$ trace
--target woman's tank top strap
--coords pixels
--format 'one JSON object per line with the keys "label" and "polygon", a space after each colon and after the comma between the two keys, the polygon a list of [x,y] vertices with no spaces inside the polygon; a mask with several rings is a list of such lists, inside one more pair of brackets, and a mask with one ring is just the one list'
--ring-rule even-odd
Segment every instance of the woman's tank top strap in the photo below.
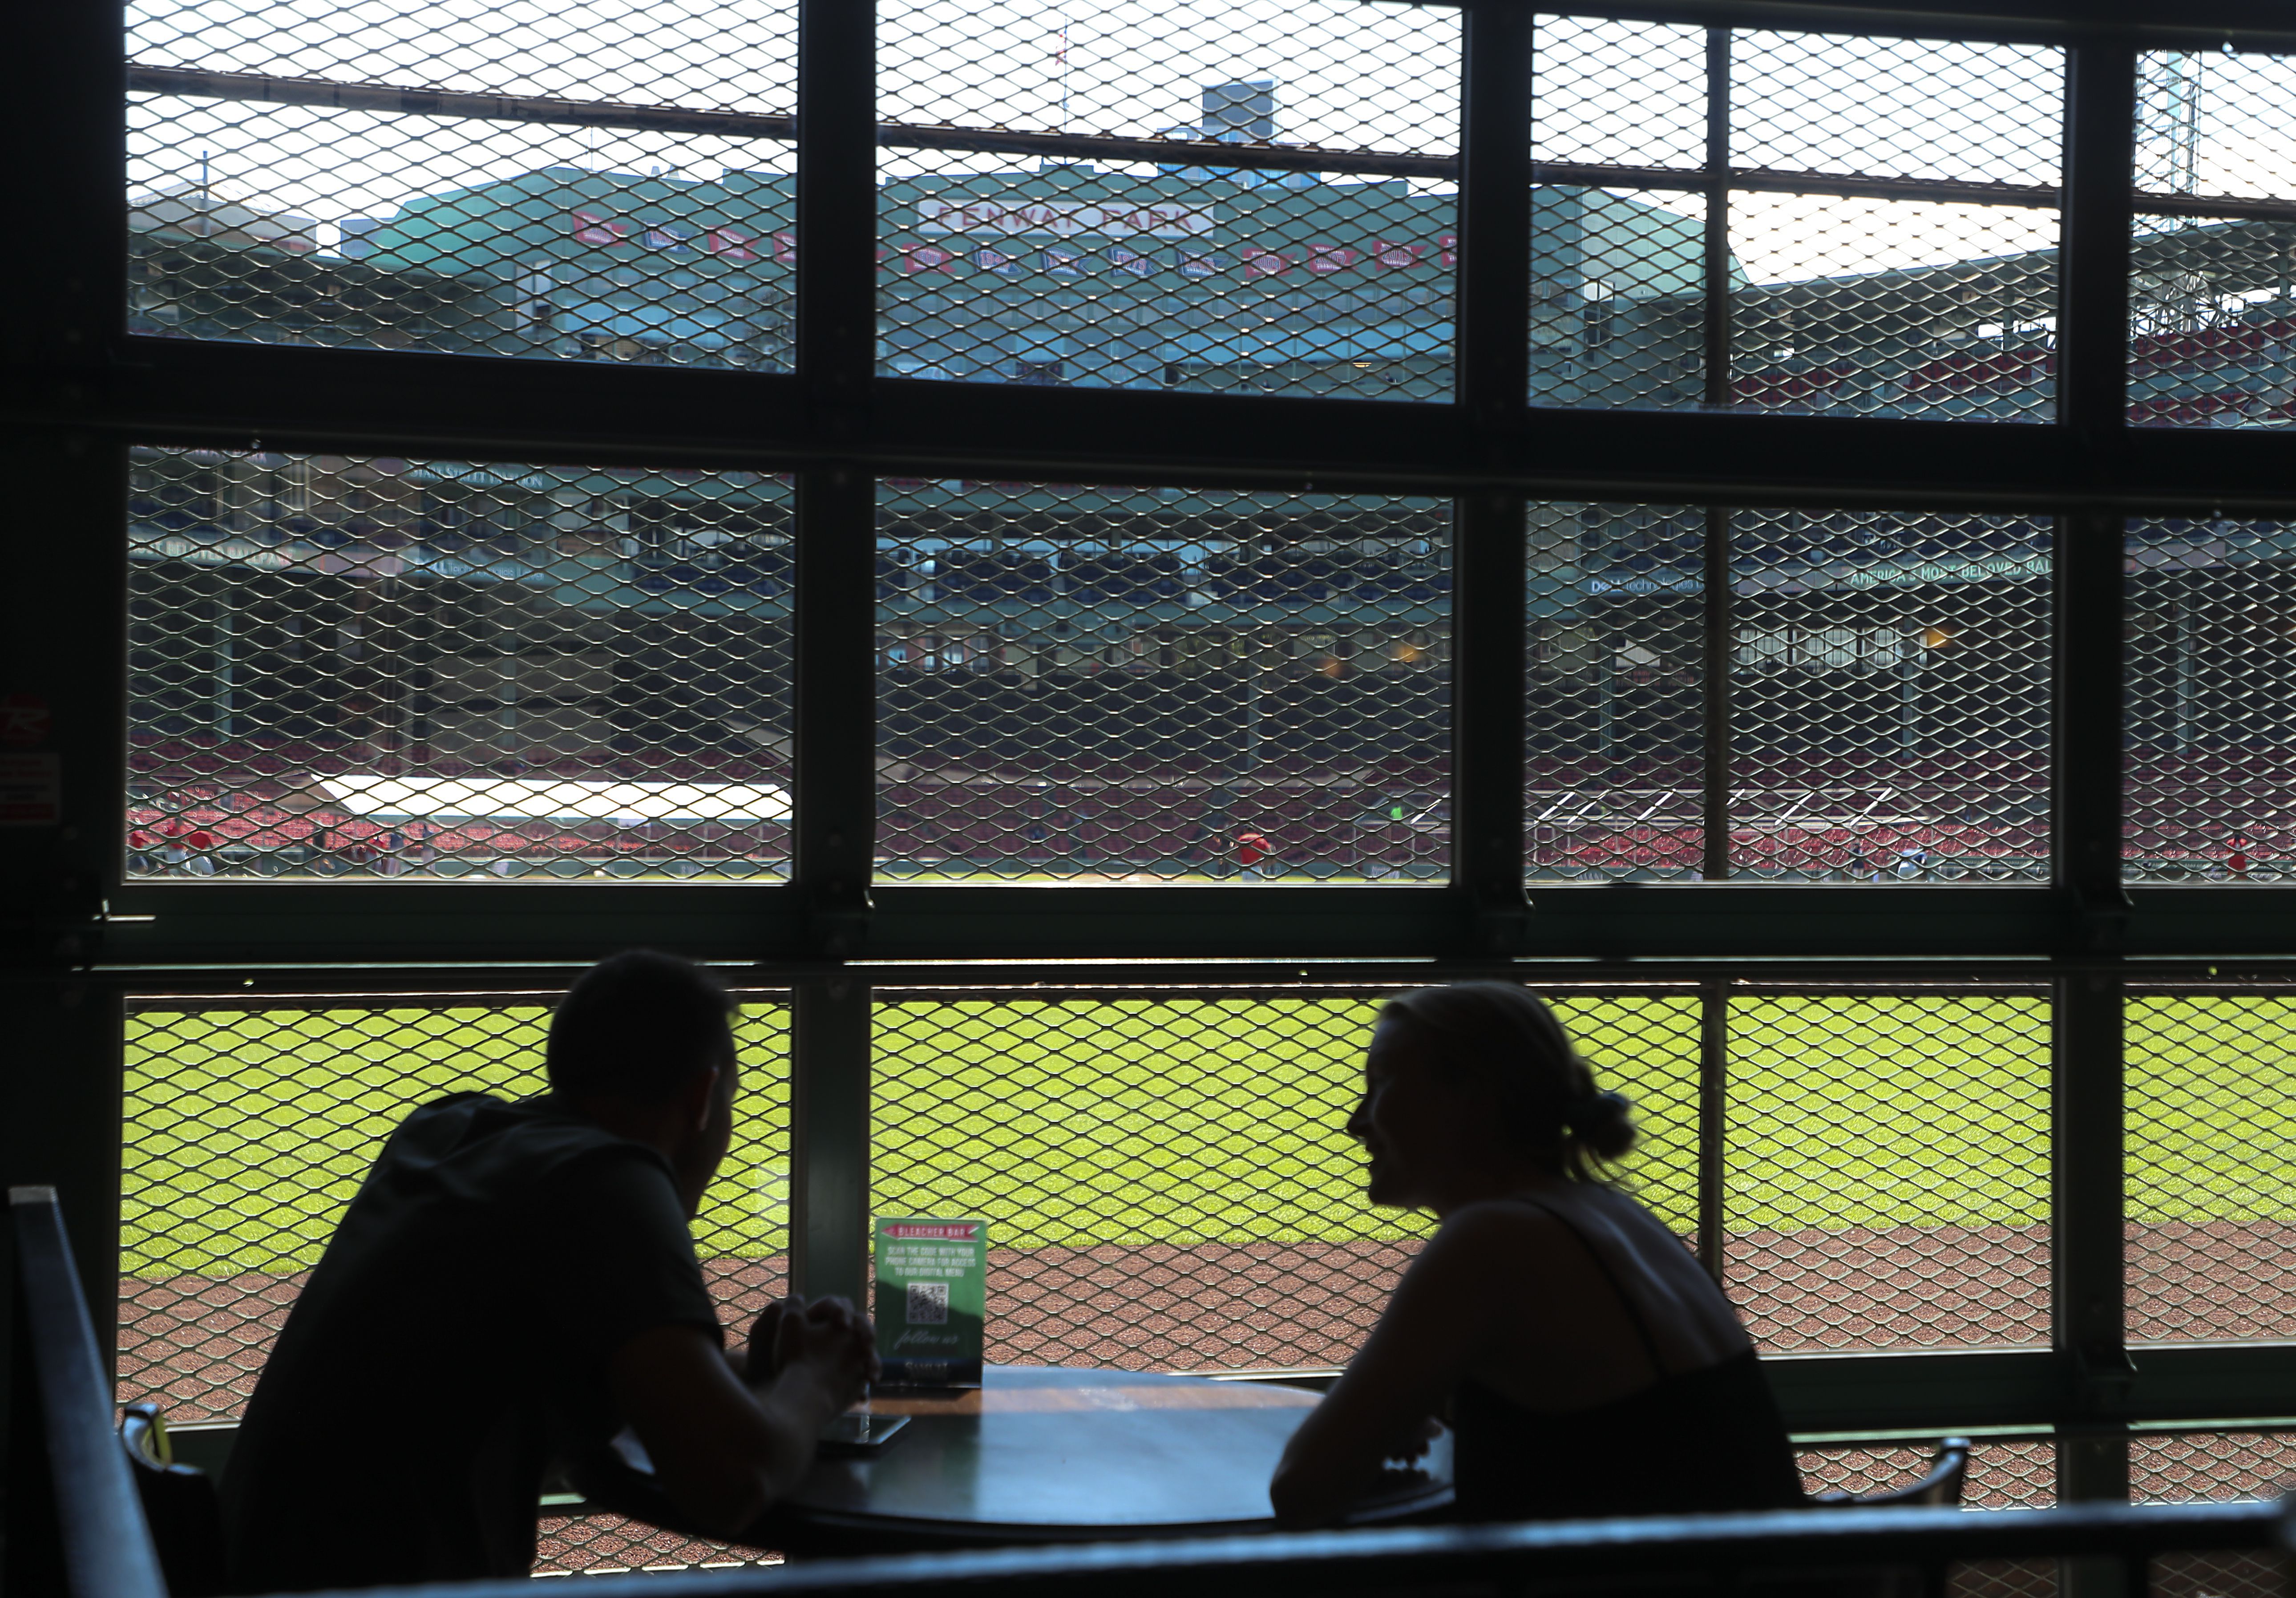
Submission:
{"label": "woman's tank top strap", "polygon": [[1669,1373],[1643,1310],[1607,1260],[1583,1230],[1561,1210],[1528,1194],[1514,1194],[1513,1198],[1552,1217],[1573,1236],[1598,1269],[1636,1330],[1655,1376],[1662,1379]]}

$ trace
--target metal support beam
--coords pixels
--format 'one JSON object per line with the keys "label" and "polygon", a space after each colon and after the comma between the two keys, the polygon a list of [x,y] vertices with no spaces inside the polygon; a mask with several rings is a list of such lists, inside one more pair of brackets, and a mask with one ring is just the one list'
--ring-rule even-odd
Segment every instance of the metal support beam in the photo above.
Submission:
{"label": "metal support beam", "polygon": [[1726,1280],[1726,1146],[1729,1047],[1728,984],[1717,982],[1702,985],[1699,991],[1700,1026],[1697,1127],[1697,1253],[1700,1262],[1718,1284]]}
{"label": "metal support beam", "polygon": [[796,366],[808,391],[816,425],[831,438],[849,442],[865,419],[875,348],[874,272],[868,269],[875,245],[874,6],[841,0],[799,0],[799,27],[796,215]]}
{"label": "metal support beam", "polygon": [[1532,209],[1530,147],[1533,15],[1529,8],[1501,2],[1472,5],[1464,14],[1462,149],[1456,370],[1457,400],[1472,427],[1505,436],[1518,431],[1528,393]]}
{"label": "metal support beam", "polygon": [[[2123,994],[2120,983],[2102,973],[2067,977],[2056,983],[2053,1008],[2053,1202],[2051,1228],[2054,1342],[2066,1360],[2064,1411],[2076,1418],[2059,1442],[2059,1495],[2066,1499],[2126,1498],[2129,1483],[2125,1417],[2136,1375],[2126,1346],[2124,1307]],[[2112,1572],[2086,1569],[2075,1573],[2090,1598],[2108,1598]]]}
{"label": "metal support beam", "polygon": [[2058,353],[2061,418],[2100,471],[2109,467],[2126,425],[2130,245],[2136,81],[2135,50],[2126,43],[2089,41],[2068,52],[2065,121],[2065,202]]}
{"label": "metal support beam", "polygon": [[[2058,1445],[2059,1495],[2068,1500],[2128,1496],[2128,1446],[2123,1421],[2135,1376],[2126,1347],[2124,1317],[2123,987],[2101,972],[2060,979],[2053,1004],[2053,1317],[2054,1343],[2067,1359],[2066,1412],[2079,1418]],[[2054,878],[2063,902],[2062,947],[2095,952],[2121,947],[2131,906],[2121,884],[2121,811],[2123,521],[2112,512],[2069,504],[2055,521],[2052,779]],[[2060,419],[2087,480],[2102,484],[2120,470],[2128,435],[2128,285],[2136,84],[2135,48],[2124,38],[2085,38],[2068,53],[2062,274],[2058,347]],[[2112,1562],[2067,1561],[2060,1584],[2078,1598],[2114,1598],[2125,1586],[2125,1571]]]}
{"label": "metal support beam", "polygon": [[[1523,802],[1527,549],[1524,502],[1518,495],[1468,494],[1456,501],[1453,661],[1454,774],[1454,881],[1468,895],[1471,946],[1496,950],[1513,947],[1525,922]],[[1469,427],[1493,441],[1516,436],[1525,418],[1529,381],[1531,182],[1529,143],[1533,18],[1525,7],[1485,4],[1469,8],[1464,20],[1459,283],[1456,361],[1456,398]]]}
{"label": "metal support beam", "polygon": [[790,1217],[791,1278],[793,1290],[808,1295],[840,1294],[866,1311],[870,1216],[870,989],[861,982],[834,979],[800,984],[793,995],[791,1079],[791,1212]]}
{"label": "metal support beam", "polygon": [[1727,28],[1709,29],[1706,38],[1705,91],[1703,276],[1703,401],[1710,409],[1726,408],[1731,399],[1731,293],[1729,225],[1730,162],[1731,32]]}
{"label": "metal support beam", "polygon": [[1734,594],[1731,562],[1731,512],[1713,506],[1706,513],[1702,578],[1702,850],[1701,875],[1708,881],[1726,881],[1732,869],[1730,824],[1733,756],[1732,668],[1734,641]]}
{"label": "metal support beam", "polygon": [[1466,907],[1476,920],[1467,946],[1496,953],[1517,947],[1526,929],[1524,819],[1526,578],[1525,506],[1515,496],[1466,496],[1457,502],[1453,675],[1454,760],[1454,881],[1468,897]]}
{"label": "metal support beam", "polygon": [[802,937],[812,954],[838,961],[860,951],[867,941],[875,811],[875,666],[873,583],[874,491],[872,479],[848,467],[829,467],[799,474],[796,580],[800,601],[795,611],[795,685],[793,723],[794,823],[793,872],[808,917]]}
{"label": "metal support beam", "polygon": [[[829,463],[800,473],[798,496],[793,871],[808,914],[808,941],[824,957],[839,960],[857,951],[865,938],[874,815],[873,482],[862,470]],[[875,236],[873,8],[831,0],[802,0],[800,12],[797,293],[799,377],[816,432],[825,443],[850,445],[866,424],[875,356],[874,275],[854,267],[873,259]]]}

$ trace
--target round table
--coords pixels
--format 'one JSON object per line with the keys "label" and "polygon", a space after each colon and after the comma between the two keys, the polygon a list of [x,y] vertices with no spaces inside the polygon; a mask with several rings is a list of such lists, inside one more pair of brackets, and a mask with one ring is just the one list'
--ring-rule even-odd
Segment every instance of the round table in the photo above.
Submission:
{"label": "round table", "polygon": [[[909,1423],[873,1455],[819,1459],[803,1483],[740,1540],[800,1555],[926,1551],[983,1546],[1263,1532],[1275,1528],[1267,1486],[1283,1447],[1318,1395],[1276,1384],[1070,1367],[988,1366],[980,1389],[882,1392],[871,1400],[873,1412],[907,1415]],[[1385,1523],[1437,1516],[1452,1503],[1450,1437],[1438,1438],[1415,1469],[1386,1471],[1346,1523]],[[588,1488],[598,1504],[683,1530],[650,1480],[625,1479],[620,1486],[594,1479]],[[633,1465],[644,1462],[625,1442],[622,1458]]]}
{"label": "round table", "polygon": [[[981,1389],[939,1393],[887,1393],[872,1399],[873,1412],[908,1415],[908,1424],[872,1456],[823,1459],[772,1517],[790,1541],[820,1548],[893,1550],[1236,1533],[1274,1528],[1267,1486],[1284,1446],[1319,1395],[1277,1384],[1068,1367],[989,1366]],[[1451,1503],[1449,1438],[1435,1442],[1418,1470],[1389,1471],[1350,1518],[1350,1523],[1382,1522],[1437,1513]]]}

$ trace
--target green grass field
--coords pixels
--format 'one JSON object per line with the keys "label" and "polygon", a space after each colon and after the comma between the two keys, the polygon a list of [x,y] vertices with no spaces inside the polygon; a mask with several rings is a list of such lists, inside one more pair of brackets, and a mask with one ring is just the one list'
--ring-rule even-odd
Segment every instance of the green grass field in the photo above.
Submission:
{"label": "green grass field", "polygon": [[[1341,1134],[1374,1005],[1362,1000],[1155,999],[1075,1003],[1044,1000],[882,1004],[877,1012],[875,1206],[881,1213],[985,1213],[998,1247],[1392,1239],[1420,1234],[1422,1223],[1364,1206],[1354,1146]],[[539,1090],[544,1010],[520,1008],[138,1012],[128,1020],[123,1271],[139,1278],[287,1272],[311,1265],[385,1132],[408,1106],[456,1088],[516,1095]],[[2047,1006],[2039,999],[1999,996],[1830,997],[1734,998],[1727,1116],[1726,1209],[1733,1230],[2038,1224],[2047,1214]],[[2132,1000],[2128,1016],[2131,1217],[2138,1221],[2296,1219],[2296,1171],[2284,1158],[2296,1069],[2296,1002],[2240,996]],[[1695,1216],[1696,999],[1659,993],[1562,998],[1565,1018],[1604,1080],[1635,1099],[1645,1143],[1631,1166],[1639,1193],[1678,1228]],[[743,1017],[742,1131],[697,1228],[705,1256],[769,1257],[787,1246],[786,1012],[760,1005]]]}

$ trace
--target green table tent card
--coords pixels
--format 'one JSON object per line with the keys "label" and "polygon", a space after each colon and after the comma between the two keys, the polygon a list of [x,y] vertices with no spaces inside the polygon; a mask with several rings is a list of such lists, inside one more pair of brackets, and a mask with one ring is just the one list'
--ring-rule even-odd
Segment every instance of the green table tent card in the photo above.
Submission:
{"label": "green table tent card", "polygon": [[875,1325],[886,1385],[978,1386],[982,1378],[986,1265],[986,1221],[981,1219],[879,1218],[875,1236]]}

